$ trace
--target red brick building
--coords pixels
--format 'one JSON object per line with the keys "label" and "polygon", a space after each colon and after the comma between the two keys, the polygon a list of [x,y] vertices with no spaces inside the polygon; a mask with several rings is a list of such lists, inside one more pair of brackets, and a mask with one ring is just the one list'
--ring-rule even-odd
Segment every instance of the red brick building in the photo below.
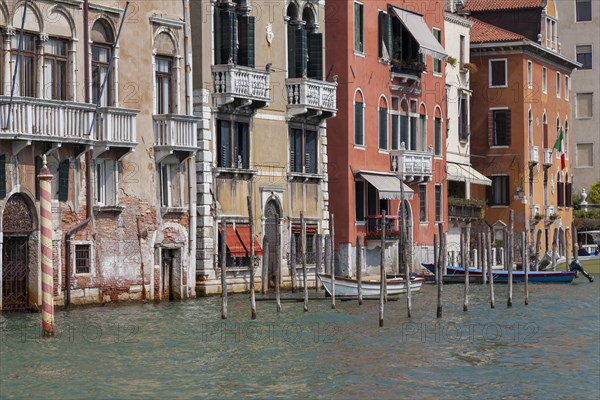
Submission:
{"label": "red brick building", "polygon": [[384,211],[391,216],[385,229],[390,238],[386,247],[391,266],[397,266],[398,220],[401,196],[399,176],[403,176],[405,194],[404,209],[408,218],[409,238],[414,244],[408,261],[414,270],[421,262],[433,259],[432,243],[437,221],[442,221],[447,227],[445,175],[445,53],[442,46],[444,31],[444,1],[333,1],[326,3],[326,41],[328,74],[338,76],[337,117],[328,121],[330,211],[335,215],[335,246],[338,274],[352,274],[355,269],[355,245],[357,234],[366,238],[366,267],[379,265],[380,224],[377,218]]}

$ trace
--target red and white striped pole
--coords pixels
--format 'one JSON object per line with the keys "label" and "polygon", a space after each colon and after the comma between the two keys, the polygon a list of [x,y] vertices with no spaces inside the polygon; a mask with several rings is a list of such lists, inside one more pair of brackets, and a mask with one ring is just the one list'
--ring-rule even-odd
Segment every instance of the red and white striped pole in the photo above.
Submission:
{"label": "red and white striped pole", "polygon": [[46,156],[42,155],[42,167],[38,176],[40,181],[41,238],[42,260],[41,266],[42,268],[42,328],[44,336],[54,336],[54,296],[52,244],[52,225],[51,202],[51,181],[53,177],[47,166]]}

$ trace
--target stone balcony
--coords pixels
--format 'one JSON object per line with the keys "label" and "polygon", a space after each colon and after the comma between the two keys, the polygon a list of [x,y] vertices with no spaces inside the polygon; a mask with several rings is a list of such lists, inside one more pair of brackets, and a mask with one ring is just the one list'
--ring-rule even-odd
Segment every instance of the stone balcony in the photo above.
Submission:
{"label": "stone balcony", "polygon": [[537,165],[539,162],[539,147],[537,146],[529,146],[529,165]]}
{"label": "stone balcony", "polygon": [[483,211],[484,204],[481,202],[476,200],[448,197],[448,216],[450,220],[459,221],[467,221],[465,222],[480,220],[483,216]]}
{"label": "stone balcony", "polygon": [[170,114],[153,115],[154,146],[156,162],[159,162],[168,156],[173,155],[180,161],[194,154],[198,148],[196,138],[197,132],[198,118],[186,115]]}
{"label": "stone balcony", "polygon": [[255,109],[266,107],[269,103],[270,99],[270,74],[268,70],[264,71],[249,67],[231,64],[224,64],[211,66],[212,73],[215,104],[218,107],[229,105],[235,107],[248,107]]}
{"label": "stone balcony", "polygon": [[56,146],[66,143],[82,144],[88,148],[94,148],[95,157],[112,147],[120,148],[126,153],[136,146],[136,126],[135,121],[138,111],[112,107],[100,108],[95,123],[94,118],[96,108],[93,104],[23,97],[13,97],[8,128],[7,123],[11,99],[7,96],[0,96],[0,138],[11,140],[14,155],[18,153],[35,141],[51,142]]}
{"label": "stone balcony", "polygon": [[430,180],[432,176],[432,164],[433,154],[429,151],[420,151],[404,149],[390,151],[391,163],[392,171],[402,176],[404,181],[409,182],[426,182]]}
{"label": "stone balcony", "polygon": [[390,89],[393,91],[398,91],[409,94],[419,95],[421,92],[421,76],[424,71],[426,71],[426,65],[419,62],[407,63],[409,62],[399,62],[390,64]]}
{"label": "stone balcony", "polygon": [[337,111],[337,101],[336,97],[337,89],[337,81],[329,82],[303,77],[301,78],[294,78],[286,79],[287,99],[287,112],[289,119],[297,116],[304,115],[308,118],[313,117],[320,119],[324,119],[334,117]]}
{"label": "stone balcony", "polygon": [[552,149],[544,149],[543,152],[543,166],[545,167],[549,167],[553,165],[552,154]]}

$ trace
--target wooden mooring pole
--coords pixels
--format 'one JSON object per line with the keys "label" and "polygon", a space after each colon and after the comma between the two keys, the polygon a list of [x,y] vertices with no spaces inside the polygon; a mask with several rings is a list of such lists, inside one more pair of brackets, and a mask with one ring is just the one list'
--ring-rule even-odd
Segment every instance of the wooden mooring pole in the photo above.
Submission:
{"label": "wooden mooring pole", "polygon": [[527,241],[528,236],[527,235],[527,229],[522,233],[523,258],[524,280],[524,304],[527,305],[529,304],[528,282],[529,274],[529,249]]}
{"label": "wooden mooring pole", "polygon": [[507,238],[507,252],[506,256],[508,271],[508,293],[507,306],[508,308],[512,307],[513,287],[513,273],[514,239],[514,210],[511,209],[509,213],[509,230]]}
{"label": "wooden mooring pole", "polygon": [[357,235],[356,242],[356,277],[357,281],[358,299],[358,303],[360,307],[363,303],[362,292],[362,237],[359,235]]}
{"label": "wooden mooring pole", "polygon": [[321,268],[322,264],[322,242],[320,234],[315,234],[314,237],[315,262],[315,291],[318,292],[320,291],[320,284],[318,276],[322,272]]}
{"label": "wooden mooring pole", "polygon": [[469,269],[467,263],[466,251],[465,236],[466,236],[465,231],[461,229],[460,240],[460,253],[461,267],[464,268],[464,275],[465,279],[464,284],[464,295],[463,310],[464,312],[468,311],[469,299]]}
{"label": "wooden mooring pole", "polygon": [[277,312],[281,312],[282,308],[281,303],[280,282],[281,278],[281,268],[280,245],[280,239],[274,245],[276,245],[274,254],[276,255],[274,260],[275,270],[275,284],[276,302],[276,306]]}
{"label": "wooden mooring pole", "polygon": [[297,250],[295,237],[293,232],[290,237],[290,247],[289,262],[290,268],[291,290],[294,294],[296,290],[296,261]]}
{"label": "wooden mooring pole", "polygon": [[269,248],[270,244],[269,243],[266,234],[263,238],[263,251],[262,266],[261,279],[262,283],[261,288],[261,293],[266,294],[268,290],[269,276],[268,277],[269,259]]}
{"label": "wooden mooring pole", "polygon": [[[411,267],[409,259],[409,245],[412,252],[412,243],[408,243],[407,223],[404,211],[404,185],[401,180],[400,188],[401,198],[400,202],[401,228],[401,237],[402,249],[401,253],[402,257],[401,260],[404,265],[405,273],[405,282],[407,290],[407,315],[410,319],[412,315],[411,282],[410,277]],[[387,289],[386,291],[386,298],[387,296]]]}
{"label": "wooden mooring pole", "polygon": [[487,233],[486,231],[486,244],[488,255],[487,259],[488,265],[488,279],[490,290],[490,305],[492,309],[495,309],[494,281],[493,271],[492,264],[493,266],[492,247],[492,232],[489,228]]}
{"label": "wooden mooring pole", "polygon": [[384,313],[385,279],[385,263],[384,265],[385,257],[385,219],[386,213],[383,209],[381,219],[381,246],[380,269],[380,291],[379,314],[379,325],[381,328],[384,324]]}
{"label": "wooden mooring pole", "polygon": [[334,214],[330,212],[329,218],[330,240],[331,244],[330,249],[330,258],[331,256],[330,263],[331,273],[332,291],[331,308],[336,310],[335,286],[335,247],[334,224]]}
{"label": "wooden mooring pole", "polygon": [[307,312],[308,310],[308,286],[307,273],[306,250],[306,226],[303,211],[300,215],[301,223],[301,242],[302,250],[301,254],[303,277],[303,281],[304,303],[304,311]]}
{"label": "wooden mooring pole", "polygon": [[256,307],[255,284],[255,257],[254,234],[254,226],[252,204],[252,200],[251,196],[247,196],[247,202],[249,218],[250,254],[250,291],[251,313],[251,318],[252,320],[256,319]]}
{"label": "wooden mooring pole", "polygon": [[228,314],[227,303],[228,298],[227,293],[226,267],[226,253],[227,249],[226,244],[226,235],[227,223],[225,218],[222,218],[221,223],[221,254],[220,263],[222,299],[222,310],[221,319],[227,319]]}

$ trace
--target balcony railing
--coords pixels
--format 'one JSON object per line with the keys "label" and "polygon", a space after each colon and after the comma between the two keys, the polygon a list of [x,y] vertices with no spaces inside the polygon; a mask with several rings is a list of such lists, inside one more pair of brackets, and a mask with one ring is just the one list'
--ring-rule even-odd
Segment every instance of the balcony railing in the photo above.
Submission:
{"label": "balcony railing", "polygon": [[539,163],[539,150],[538,146],[530,146],[529,149],[529,163],[530,165],[534,165]]}
{"label": "balcony railing", "polygon": [[137,143],[136,138],[136,117],[139,111],[128,109],[112,107],[100,107],[96,125],[97,139],[99,141],[113,144],[134,145]]}
{"label": "balcony railing", "polygon": [[[372,215],[366,217],[367,221],[367,227],[366,240],[381,240],[382,230],[384,229],[382,226],[382,215]],[[385,230],[386,240],[395,240],[399,239],[400,235],[400,217],[398,216],[391,215],[385,217]]]}
{"label": "balcony railing", "polygon": [[401,175],[405,181],[428,181],[432,175],[432,162],[433,154],[428,151],[420,151],[404,149],[390,151],[392,170],[393,171]]}
{"label": "balcony railing", "polygon": [[35,140],[47,140],[60,141],[64,140],[83,141],[95,139],[95,131],[88,135],[94,113],[95,107],[90,104],[22,97],[14,97],[13,102],[9,127],[5,129],[9,111],[10,98],[6,96],[0,96],[0,136],[7,136],[12,139]]}
{"label": "balcony railing", "polygon": [[482,213],[483,205],[478,200],[463,199],[448,197],[448,215],[451,220],[463,220],[467,221],[474,220],[478,220],[483,217]]}
{"label": "balcony railing", "polygon": [[293,78],[286,80],[288,112],[291,116],[312,112],[321,114],[321,118],[327,118],[335,116],[337,109],[337,101],[336,97],[337,89],[337,82],[329,82],[306,78]]}
{"label": "balcony railing", "polygon": [[153,116],[154,124],[154,146],[167,146],[184,148],[187,147],[196,148],[197,120],[195,117],[181,115],[167,114]]}
{"label": "balcony railing", "polygon": [[550,149],[544,149],[543,154],[543,162],[544,166],[551,166],[553,165],[552,154],[552,150]]}
{"label": "balcony railing", "polygon": [[254,103],[253,107],[258,108],[266,106],[269,102],[270,98],[269,90],[270,80],[270,76],[268,71],[264,71],[249,67],[231,64],[225,64],[212,66],[212,75],[213,79],[214,95],[218,106],[232,103],[237,100],[242,102],[247,101]]}

